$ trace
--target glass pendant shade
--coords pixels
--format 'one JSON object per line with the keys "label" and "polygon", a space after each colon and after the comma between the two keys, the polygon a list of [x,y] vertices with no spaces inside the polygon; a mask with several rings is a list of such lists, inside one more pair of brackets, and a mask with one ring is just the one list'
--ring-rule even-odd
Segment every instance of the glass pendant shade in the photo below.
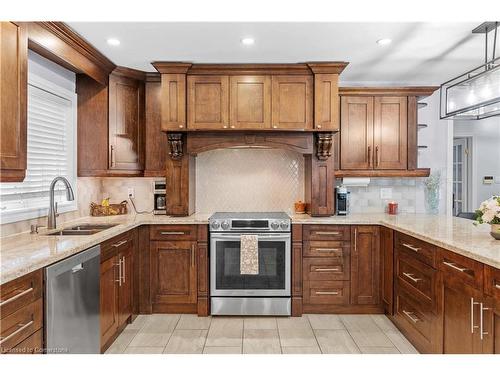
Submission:
{"label": "glass pendant shade", "polygon": [[442,84],[440,90],[440,115],[441,119],[480,119],[500,115],[500,58],[497,58],[477,68],[463,74],[449,81]]}

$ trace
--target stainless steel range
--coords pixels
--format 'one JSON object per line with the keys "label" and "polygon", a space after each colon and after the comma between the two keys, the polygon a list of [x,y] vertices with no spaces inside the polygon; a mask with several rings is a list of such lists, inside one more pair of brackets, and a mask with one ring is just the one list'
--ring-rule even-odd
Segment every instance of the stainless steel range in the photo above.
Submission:
{"label": "stainless steel range", "polygon": [[[210,234],[210,266],[211,314],[216,315],[291,315],[291,220],[289,216],[280,212],[258,213],[230,213],[220,212],[213,215],[209,218]],[[240,269],[241,239],[245,235],[251,235],[256,236],[258,246],[258,274],[243,274]]]}

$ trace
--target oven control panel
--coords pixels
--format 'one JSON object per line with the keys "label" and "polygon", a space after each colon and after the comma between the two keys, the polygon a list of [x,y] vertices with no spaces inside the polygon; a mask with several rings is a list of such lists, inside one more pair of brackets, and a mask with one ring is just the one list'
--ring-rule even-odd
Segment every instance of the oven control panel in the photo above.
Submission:
{"label": "oven control panel", "polygon": [[214,214],[209,220],[210,232],[247,232],[245,231],[254,232],[291,232],[291,219],[285,214],[280,214],[279,217],[260,218],[244,217],[224,217],[221,215]]}

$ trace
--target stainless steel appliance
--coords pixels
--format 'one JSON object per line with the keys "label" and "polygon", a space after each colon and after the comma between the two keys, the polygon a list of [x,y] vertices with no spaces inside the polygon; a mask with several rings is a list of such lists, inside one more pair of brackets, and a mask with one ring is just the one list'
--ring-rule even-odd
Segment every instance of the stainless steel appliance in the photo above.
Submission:
{"label": "stainless steel appliance", "polygon": [[165,180],[158,180],[154,182],[153,190],[154,202],[154,207],[153,214],[158,215],[166,215],[166,184]]}
{"label": "stainless steel appliance", "polygon": [[[213,214],[209,219],[210,235],[210,271],[211,311],[212,315],[291,315],[291,219],[284,213],[220,213]],[[258,238],[258,254],[259,273],[255,275],[240,274],[241,234],[255,234]]]}
{"label": "stainless steel appliance", "polygon": [[47,267],[45,273],[46,278],[45,289],[46,300],[45,309],[45,327],[46,347],[48,353],[100,353],[100,290],[99,286],[100,280],[100,246],[98,245],[73,256]]}
{"label": "stainless steel appliance", "polygon": [[346,187],[342,186],[335,188],[336,194],[336,211],[337,215],[347,215],[349,212],[349,192],[348,192]]}

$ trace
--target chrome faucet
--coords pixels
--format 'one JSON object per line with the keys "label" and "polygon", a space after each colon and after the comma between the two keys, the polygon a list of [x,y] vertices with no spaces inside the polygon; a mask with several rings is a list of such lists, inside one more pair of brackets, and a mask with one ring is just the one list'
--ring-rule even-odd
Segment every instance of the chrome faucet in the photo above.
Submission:
{"label": "chrome faucet", "polygon": [[59,176],[53,179],[50,186],[49,193],[50,199],[48,217],[47,229],[52,229],[56,228],[56,217],[58,216],[57,209],[57,203],[54,203],[54,190],[55,186],[58,181],[62,181],[65,185],[66,189],[66,196],[68,201],[74,201],[74,195],[73,190],[68,180],[64,177]]}

